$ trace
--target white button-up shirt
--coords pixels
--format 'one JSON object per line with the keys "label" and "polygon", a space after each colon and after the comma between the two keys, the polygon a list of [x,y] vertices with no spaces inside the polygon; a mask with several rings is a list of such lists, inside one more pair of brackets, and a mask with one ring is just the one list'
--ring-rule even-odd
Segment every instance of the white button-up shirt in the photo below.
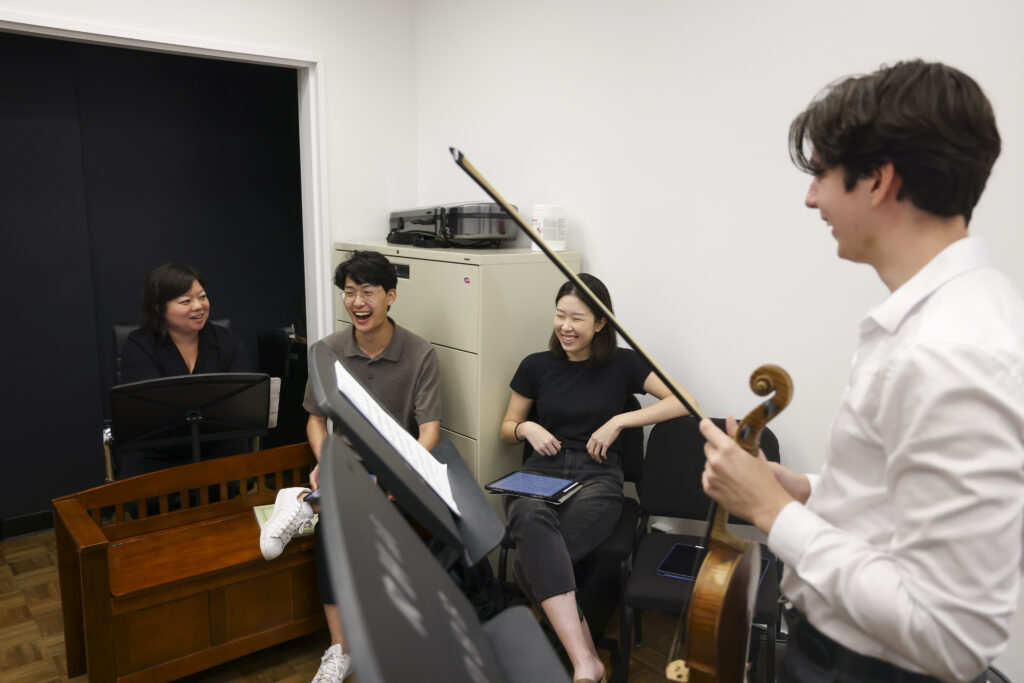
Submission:
{"label": "white button-up shirt", "polygon": [[806,505],[791,503],[779,514],[769,536],[769,546],[787,564],[781,590],[817,629],[854,651],[951,681],[976,677],[1006,645],[1011,616],[1018,603],[1024,525],[1024,301],[1009,281],[990,265],[984,241],[968,237],[950,245],[865,317],[846,392],[832,427],[825,463]]}

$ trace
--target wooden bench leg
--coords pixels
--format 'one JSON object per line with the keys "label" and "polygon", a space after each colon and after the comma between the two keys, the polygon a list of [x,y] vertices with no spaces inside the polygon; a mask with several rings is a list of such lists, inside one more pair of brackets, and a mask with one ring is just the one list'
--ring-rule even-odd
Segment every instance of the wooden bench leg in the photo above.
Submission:
{"label": "wooden bench leg", "polygon": [[115,648],[108,561],[106,548],[94,552],[84,551],[81,556],[81,587],[86,656],[90,683],[104,683],[116,681],[116,652]]}
{"label": "wooden bench leg", "polygon": [[58,572],[61,597],[61,604],[64,627],[64,638],[67,661],[68,676],[73,677],[86,673],[86,659],[79,560],[74,543],[60,515],[54,514],[55,537],[58,560]]}

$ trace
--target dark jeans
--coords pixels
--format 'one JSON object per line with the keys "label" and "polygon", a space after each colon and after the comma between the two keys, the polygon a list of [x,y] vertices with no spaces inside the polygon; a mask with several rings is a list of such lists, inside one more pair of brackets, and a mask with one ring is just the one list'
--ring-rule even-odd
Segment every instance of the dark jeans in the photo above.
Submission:
{"label": "dark jeans", "polygon": [[[789,639],[777,681],[781,683],[913,683],[941,683],[940,679],[924,674],[908,671],[890,663],[853,652],[820,632],[794,610],[786,610],[786,616],[789,627]],[[970,683],[985,683],[984,672]]]}
{"label": "dark jeans", "polygon": [[524,466],[523,471],[575,479],[584,484],[582,489],[560,505],[550,504],[533,498],[506,496],[503,501],[507,517],[510,536],[516,543],[516,558],[514,573],[518,584],[536,605],[549,598],[576,590],[574,566],[596,548],[611,532],[617,523],[622,507],[623,475],[617,454],[613,454],[602,464],[594,462],[585,450],[565,449],[554,456],[531,455]]}
{"label": "dark jeans", "polygon": [[321,604],[328,605],[336,604],[327,558],[327,552],[324,546],[324,541],[321,532],[321,528],[324,524],[324,517],[322,514],[314,529],[314,554],[316,573]]}

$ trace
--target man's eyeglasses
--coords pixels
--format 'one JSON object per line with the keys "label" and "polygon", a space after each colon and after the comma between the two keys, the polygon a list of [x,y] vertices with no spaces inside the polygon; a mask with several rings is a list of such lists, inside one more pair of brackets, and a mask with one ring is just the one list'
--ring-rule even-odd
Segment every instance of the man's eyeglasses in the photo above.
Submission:
{"label": "man's eyeglasses", "polygon": [[365,302],[370,303],[379,294],[379,290],[368,287],[366,287],[359,290],[353,289],[345,289],[342,294],[343,300],[347,303],[353,303],[359,296]]}

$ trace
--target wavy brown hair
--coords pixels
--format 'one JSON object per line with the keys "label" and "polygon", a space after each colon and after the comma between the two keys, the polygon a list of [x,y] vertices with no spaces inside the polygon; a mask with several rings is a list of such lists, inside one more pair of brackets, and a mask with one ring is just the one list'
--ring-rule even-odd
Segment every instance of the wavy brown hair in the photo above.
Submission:
{"label": "wavy brown hair", "polygon": [[943,217],[963,215],[968,223],[1002,145],[991,104],[976,82],[964,73],[947,65],[917,61],[898,62],[868,75],[845,78],[825,88],[792,123],[789,134],[790,157],[801,170],[816,174],[838,165],[845,169],[844,184],[849,192],[860,179],[890,161],[902,181],[897,198],[907,198],[918,208]]}

